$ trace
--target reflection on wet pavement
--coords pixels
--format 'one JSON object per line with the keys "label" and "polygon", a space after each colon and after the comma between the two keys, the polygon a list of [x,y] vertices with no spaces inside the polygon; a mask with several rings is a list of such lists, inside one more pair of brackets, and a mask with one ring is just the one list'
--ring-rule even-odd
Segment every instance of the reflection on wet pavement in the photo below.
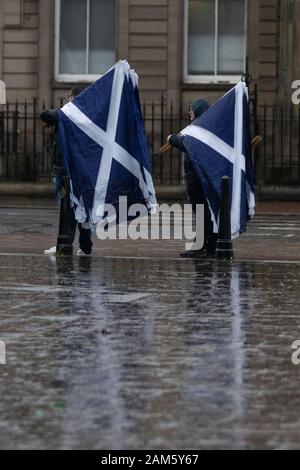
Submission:
{"label": "reflection on wet pavement", "polygon": [[291,343],[300,338],[299,319],[299,265],[195,262],[125,259],[71,259],[52,261],[42,257],[0,256],[0,293],[1,303],[0,340],[6,341],[7,365],[1,365],[0,448],[188,449],[246,448],[298,448],[300,440],[299,395],[298,389],[300,369],[291,364]]}
{"label": "reflection on wet pavement", "polygon": [[[246,261],[260,260],[295,262],[300,262],[300,213],[262,214],[256,216],[249,224],[247,233],[234,242],[235,259]],[[54,246],[57,240],[58,220],[58,209],[45,209],[37,207],[0,208],[0,229],[1,243],[0,254],[14,254],[41,255],[47,249]],[[179,254],[185,250],[185,241],[178,240],[99,240],[94,234],[93,239],[94,243],[93,252],[94,257],[130,257],[166,259],[179,259]],[[74,249],[75,254],[79,246],[76,239]]]}

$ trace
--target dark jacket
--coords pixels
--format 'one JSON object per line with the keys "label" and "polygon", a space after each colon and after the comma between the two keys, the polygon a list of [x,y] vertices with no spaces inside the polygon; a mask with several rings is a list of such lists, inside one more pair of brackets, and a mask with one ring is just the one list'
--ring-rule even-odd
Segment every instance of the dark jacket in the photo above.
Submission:
{"label": "dark jacket", "polygon": [[173,134],[169,139],[169,143],[174,147],[180,150],[181,151],[186,153],[186,150],[183,142],[184,136],[180,135]]}
{"label": "dark jacket", "polygon": [[180,135],[173,134],[169,139],[169,143],[174,147],[185,153],[184,164],[184,168],[185,176],[188,177],[192,175],[193,179],[197,179],[195,170],[194,169],[193,165],[188,155],[187,154],[186,149],[184,145],[184,136]]}
{"label": "dark jacket", "polygon": [[[185,153],[184,165],[185,175],[193,175],[193,178],[197,178],[195,170],[189,157],[187,154],[186,149],[184,145],[184,136],[180,135],[172,134],[169,139],[169,143],[174,147]],[[196,119],[206,112],[210,107],[206,101],[202,99],[198,99],[191,104],[191,108],[194,112]]]}
{"label": "dark jacket", "polygon": [[58,124],[57,110],[53,109],[45,110],[39,115],[42,121],[49,126],[54,126],[54,136],[52,156],[52,169],[55,176],[63,176],[66,174],[63,161],[63,156],[61,150],[59,141]]}

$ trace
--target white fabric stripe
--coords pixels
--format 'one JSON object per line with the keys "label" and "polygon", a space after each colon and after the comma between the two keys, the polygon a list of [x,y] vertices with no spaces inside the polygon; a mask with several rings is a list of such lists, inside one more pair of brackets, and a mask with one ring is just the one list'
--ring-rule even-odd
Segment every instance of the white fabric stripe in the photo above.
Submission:
{"label": "white fabric stripe", "polygon": [[148,170],[144,167],[144,171],[146,180],[147,187],[149,191],[150,195],[151,212],[152,214],[156,212],[157,206],[157,202],[155,194],[155,190],[153,182],[152,176]]}
{"label": "white fabric stripe", "polygon": [[235,159],[234,149],[225,142],[219,138],[211,132],[205,129],[195,125],[191,124],[181,132],[182,135],[189,136],[199,140],[223,156],[227,159],[234,165],[234,157]]}
{"label": "white fabric stripe", "polygon": [[65,115],[85,133],[93,140],[103,147],[109,144],[109,140],[105,131],[104,131],[95,124],[78,108],[74,104],[70,102],[64,106],[61,110]]}
{"label": "white fabric stripe", "polygon": [[[107,140],[107,134],[102,129],[97,126],[79,110],[76,106],[72,105],[72,107],[68,106],[68,109],[64,110],[67,117],[100,146],[108,148],[109,147],[112,157],[120,163],[136,176],[140,181],[142,190],[144,195],[148,195],[148,190],[142,176],[139,164],[128,152],[115,142],[111,143],[111,140]],[[154,192],[153,182],[152,184],[152,188]]]}
{"label": "white fabric stripe", "polygon": [[255,196],[252,190],[248,181],[246,181],[246,184],[247,198],[249,210],[248,215],[252,218],[255,214]]}
{"label": "white fabric stripe", "polygon": [[107,124],[107,136],[115,141],[117,129],[118,119],[121,100],[124,83],[125,76],[120,67],[116,67],[114,77],[111,94],[110,108],[109,109]]}
{"label": "white fabric stripe", "polygon": [[211,220],[213,224],[213,233],[218,234],[219,230],[218,231],[219,219],[217,222],[217,220],[211,206],[209,201],[207,199],[207,201],[211,215]]}
{"label": "white fabric stripe", "polygon": [[152,176],[149,171],[145,168],[144,169],[144,170],[147,186],[149,190],[149,192],[153,195],[155,195],[155,190],[153,182]]}
{"label": "white fabric stripe", "polygon": [[[109,148],[111,159],[115,159],[120,163],[139,180],[141,189],[145,198],[149,199],[149,191],[143,178],[138,162],[124,149],[118,144],[107,140],[107,134],[102,129],[97,126],[79,110],[76,106],[72,105],[72,107],[68,106],[68,108],[64,111],[68,118],[82,130],[86,134],[98,144],[103,147]],[[101,200],[98,205],[105,204]],[[155,194],[153,183],[152,184],[152,188]]]}
{"label": "white fabric stripe", "polygon": [[104,208],[107,192],[111,170],[112,165],[113,153],[112,145],[115,141],[119,110],[121,101],[123,87],[125,76],[120,67],[116,67],[113,82],[111,94],[111,98],[108,116],[107,127],[107,132],[108,144],[103,146],[103,149],[98,177],[95,189],[95,194],[92,213],[92,220],[96,220],[97,215],[100,216],[99,209],[102,206],[104,214]]}
{"label": "white fabric stripe", "polygon": [[239,83],[235,89],[235,120],[234,129],[235,127],[234,142],[235,151],[238,155],[242,155],[243,151],[243,107],[244,87],[244,83]]}
{"label": "white fabric stripe", "polygon": [[[107,186],[107,179],[109,179],[110,171],[111,171],[112,151],[104,153],[106,149],[110,148],[110,143],[105,132],[95,124],[83,113],[71,102],[61,108],[65,115],[87,135],[101,146],[103,150],[101,162],[104,162],[103,157],[106,158],[105,172],[102,176],[100,170],[98,174],[102,177],[101,181],[98,175],[97,185],[98,187],[97,201],[98,199],[97,205],[102,207],[102,210],[98,209],[97,214],[104,212],[104,208],[103,197],[105,201]],[[96,221],[95,206],[96,192],[95,196],[91,218]],[[79,211],[76,211],[76,215],[78,215]],[[100,160],[100,153],[99,158]],[[101,171],[101,164],[100,169]]]}
{"label": "white fabric stripe", "polygon": [[235,118],[234,129],[235,155],[233,169],[233,179],[232,183],[233,189],[232,193],[233,195],[231,210],[231,217],[232,233],[239,233],[240,229],[241,194],[242,175],[241,173],[243,169],[245,172],[245,158],[242,154],[243,148],[243,107],[244,85],[241,83],[235,87]]}
{"label": "white fabric stripe", "polygon": [[122,165],[130,172],[139,180],[139,184],[145,198],[145,199],[149,199],[149,191],[144,180],[139,164],[136,159],[133,158],[127,151],[117,144],[113,147],[117,150],[114,155],[114,159]]}
{"label": "white fabric stripe", "polygon": [[[234,149],[214,134],[198,126],[192,124],[186,127],[181,133],[182,135],[192,137],[199,140],[229,160],[233,165],[233,198],[231,212],[231,220],[233,237],[238,235],[240,231],[241,188],[242,180],[242,176],[241,171],[246,172],[246,162],[245,157],[243,154],[243,99],[245,92],[247,97],[247,89],[244,83],[240,82],[235,88],[235,112],[234,135]],[[253,192],[248,194],[249,213],[254,214],[255,200]],[[212,220],[214,216],[212,212]],[[213,220],[215,226],[215,220]]]}

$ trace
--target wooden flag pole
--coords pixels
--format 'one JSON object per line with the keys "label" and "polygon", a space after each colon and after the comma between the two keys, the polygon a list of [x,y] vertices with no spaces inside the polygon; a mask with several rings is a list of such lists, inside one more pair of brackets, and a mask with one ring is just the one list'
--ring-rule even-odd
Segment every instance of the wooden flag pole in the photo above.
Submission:
{"label": "wooden flag pole", "polygon": [[[252,150],[262,143],[263,139],[264,138],[260,135],[258,135],[254,137],[251,142]],[[162,154],[162,155],[168,152],[172,149],[173,146],[169,143],[166,143],[160,150],[160,154]]]}
{"label": "wooden flag pole", "polygon": [[162,154],[166,153],[172,149],[172,145],[170,143],[166,143],[160,150],[161,155]]}

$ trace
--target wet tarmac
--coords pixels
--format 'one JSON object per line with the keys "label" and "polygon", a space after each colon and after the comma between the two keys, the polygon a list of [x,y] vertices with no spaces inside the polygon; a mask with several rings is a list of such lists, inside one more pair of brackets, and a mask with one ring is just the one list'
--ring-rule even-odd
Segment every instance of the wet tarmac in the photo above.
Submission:
{"label": "wet tarmac", "polygon": [[[28,255],[0,255],[0,339],[6,343],[6,365],[0,365],[0,448],[5,449],[213,449],[295,449],[300,447],[300,397],[299,390],[300,368],[291,364],[292,343],[300,338],[299,312],[300,308],[300,265],[287,263],[190,261],[186,262],[162,259],[78,258],[58,260]],[[28,224],[28,240],[36,227]]]}
{"label": "wet tarmac", "polygon": [[[247,233],[234,242],[235,259],[239,261],[263,261],[300,262],[300,203],[290,204],[285,207],[281,207],[281,212],[277,213],[271,212],[259,212],[253,221],[249,224]],[[15,207],[1,207],[1,197],[0,200],[0,254],[42,255],[45,250],[56,245],[59,214],[56,208],[43,207],[44,201],[40,200],[40,206],[32,207],[23,206]],[[167,259],[180,259],[179,254],[185,250],[185,242],[180,240],[111,240],[99,241],[95,234],[93,238],[94,244],[93,253],[94,257],[129,257]],[[294,213],[283,213],[282,209],[299,211]],[[78,249],[78,242],[75,241],[74,252]],[[268,204],[265,209],[271,210],[272,206]]]}

